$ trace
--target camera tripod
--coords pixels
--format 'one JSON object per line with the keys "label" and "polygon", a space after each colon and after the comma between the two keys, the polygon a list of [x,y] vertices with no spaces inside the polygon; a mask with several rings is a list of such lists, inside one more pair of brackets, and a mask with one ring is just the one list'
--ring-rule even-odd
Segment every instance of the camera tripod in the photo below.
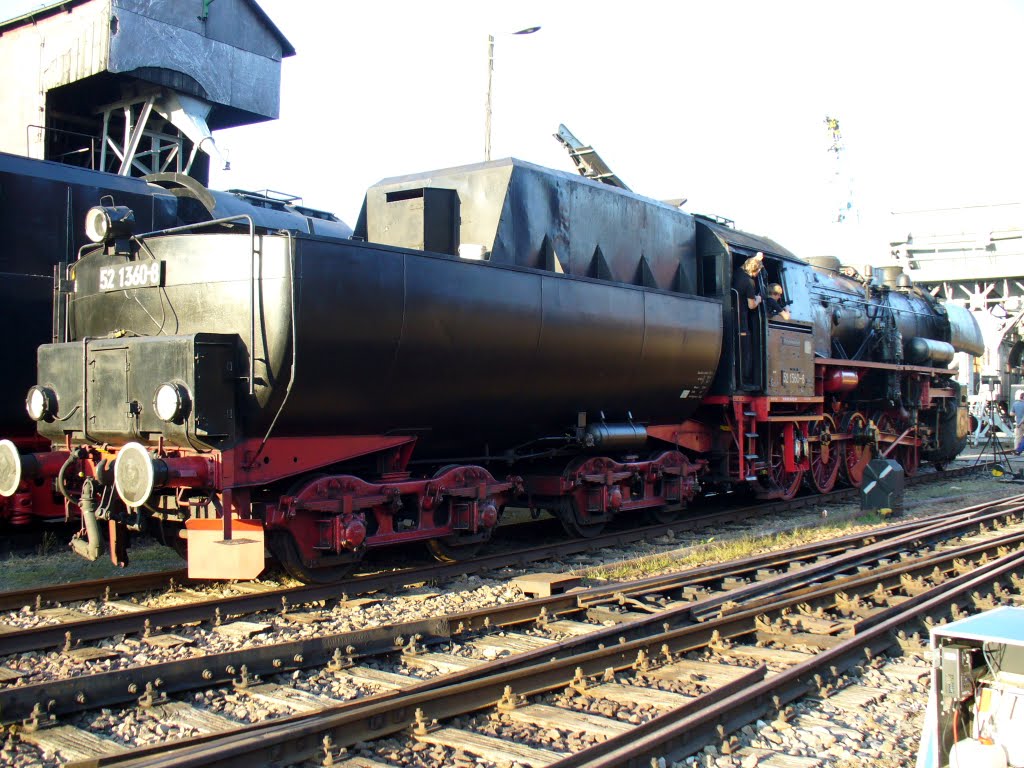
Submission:
{"label": "camera tripod", "polygon": [[1008,475],[1017,477],[1005,449],[997,436],[998,429],[995,425],[996,401],[989,401],[986,406],[985,413],[987,424],[986,430],[987,438],[978,455],[973,466],[977,467],[988,450],[991,448],[992,463]]}

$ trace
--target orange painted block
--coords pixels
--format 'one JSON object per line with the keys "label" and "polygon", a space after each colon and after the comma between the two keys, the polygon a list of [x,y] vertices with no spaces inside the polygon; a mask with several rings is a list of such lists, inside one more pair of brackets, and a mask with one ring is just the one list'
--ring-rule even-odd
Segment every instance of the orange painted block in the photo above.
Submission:
{"label": "orange painted block", "polygon": [[256,578],[263,571],[265,562],[265,533],[261,523],[236,519],[232,520],[232,539],[224,540],[222,519],[191,519],[186,522],[188,553],[188,577],[194,579],[229,579],[248,580]]}

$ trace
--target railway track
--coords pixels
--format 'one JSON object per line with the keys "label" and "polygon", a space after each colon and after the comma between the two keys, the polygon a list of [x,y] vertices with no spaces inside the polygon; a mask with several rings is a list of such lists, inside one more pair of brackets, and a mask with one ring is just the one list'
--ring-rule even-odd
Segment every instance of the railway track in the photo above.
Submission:
{"label": "railway track", "polygon": [[[667,524],[622,530],[591,537],[503,551],[455,563],[435,564],[363,575],[331,584],[276,588],[264,585],[235,587],[244,594],[203,596],[201,592],[190,592],[186,600],[172,593],[197,586],[182,569],[6,592],[0,592],[0,611],[23,611],[26,607],[41,619],[35,627],[21,631],[0,619],[0,656],[43,648],[66,647],[119,634],[145,632],[196,621],[221,621],[227,617],[282,609],[400,587],[418,581],[444,581],[465,574],[483,573],[510,566],[524,567],[531,563],[554,560],[611,547],[702,530],[720,530],[722,525],[736,524],[813,505],[834,504],[857,497],[858,489],[846,488],[824,495],[811,495],[784,502],[770,502],[702,513]],[[939,473],[926,473],[909,479],[918,484],[970,474],[979,468],[975,466],[966,466]],[[144,592],[165,593],[164,605],[143,606],[121,599]],[[91,600],[101,603],[100,615],[85,613],[64,604]]]}
{"label": "railway track", "polygon": [[[225,738],[237,749],[247,733],[257,742],[280,743],[288,762],[315,757],[319,745],[311,750],[308,729],[319,728],[317,739],[330,736],[333,761],[338,747],[391,735],[364,730],[351,742],[355,722],[409,725],[415,707],[424,708],[426,719],[456,717],[505,700],[504,708],[518,711],[518,699],[505,697],[504,686],[512,684],[516,697],[569,686],[580,697],[610,665],[618,676],[628,669],[686,665],[679,654],[710,653],[742,638],[771,636],[775,643],[806,641],[810,625],[828,624],[833,630],[817,645],[830,650],[852,625],[858,635],[892,604],[906,604],[906,590],[919,592],[936,573],[948,574],[947,583],[960,578],[956,573],[981,568],[1021,541],[1021,533],[987,534],[987,541],[940,549],[943,539],[1020,518],[1022,498],[901,526],[872,542],[854,536],[731,564],[515,604],[420,623],[325,638],[304,645],[242,650],[230,658],[209,656],[137,670],[132,681],[121,672],[0,690],[0,712],[25,714],[32,702],[43,702],[21,732],[23,739],[67,756],[73,742],[91,765],[123,760],[98,757],[110,744],[93,744],[89,753],[76,726],[43,727],[51,716],[141,698],[148,718],[196,723],[195,732],[240,728],[221,715],[218,729],[183,701],[163,702],[161,695],[210,685],[231,684],[237,696],[273,702],[280,712],[314,708],[318,714],[287,718],[254,732],[251,725],[232,736],[197,739],[170,764],[239,764],[208,750]],[[283,675],[312,667],[325,679],[361,679],[360,685],[392,690],[345,703],[309,691],[287,692],[290,686],[257,680],[257,675]],[[431,731],[420,717],[416,744],[461,744],[456,733]],[[419,675],[399,681],[382,660],[397,655],[402,671],[419,670]],[[754,682],[747,670],[727,686],[716,686],[719,695]],[[855,622],[821,618],[826,610],[859,617]],[[546,689],[536,687],[556,671],[565,678]],[[455,643],[462,653],[438,653],[434,647]],[[932,548],[926,556],[912,557],[910,553],[924,543]],[[672,701],[670,685],[664,695],[653,694],[644,700]],[[161,761],[164,757],[132,750],[140,760]],[[617,686],[636,688],[636,682],[605,680],[602,684]],[[293,727],[306,734],[301,738],[281,735]],[[747,668],[762,650],[748,652]],[[536,719],[537,710],[527,710],[527,719]],[[660,706],[650,703],[650,720]],[[497,690],[497,699],[479,703]],[[453,711],[456,702],[469,709]]]}

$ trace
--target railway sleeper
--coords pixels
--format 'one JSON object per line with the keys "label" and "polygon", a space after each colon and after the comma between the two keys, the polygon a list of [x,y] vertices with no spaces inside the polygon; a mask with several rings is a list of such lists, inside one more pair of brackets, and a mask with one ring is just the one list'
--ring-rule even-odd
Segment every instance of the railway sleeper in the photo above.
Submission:
{"label": "railway sleeper", "polygon": [[[658,691],[640,694],[638,686],[612,673],[597,671],[602,667],[607,668],[608,661],[588,663],[588,672],[577,674],[569,685],[578,696],[608,703],[612,706],[616,703],[631,706],[639,701],[640,696],[651,700],[650,706],[659,708],[658,700],[663,701],[669,698],[661,694],[669,693],[686,697],[689,692],[681,691]],[[685,670],[685,674],[677,676],[677,681],[689,685],[703,685],[719,691],[728,691],[727,695],[737,692],[735,688],[715,683],[720,681],[720,677],[709,673],[705,670]],[[838,672],[822,672],[813,676],[818,690],[822,695],[831,695],[837,688],[836,680],[842,680]],[[639,681],[646,677],[657,676],[657,670],[664,668],[664,664],[660,667],[653,668],[638,655],[633,667],[637,674],[635,678]],[[749,647],[734,645],[722,641],[711,644],[715,653],[724,657],[739,656],[743,655],[740,649]],[[695,712],[692,705],[701,700],[686,699],[680,705],[668,707],[678,716],[689,716]],[[747,685],[759,675],[764,676],[764,668],[756,668],[750,668],[749,674],[754,678],[741,676],[737,677],[741,684]],[[967,577],[960,579],[956,586],[963,588],[969,587],[971,592],[977,589],[977,584]],[[668,663],[682,663],[683,660],[666,651],[657,657],[660,662],[663,656]],[[664,647],[660,638],[656,640],[652,637],[644,641],[653,650]],[[430,727],[425,724],[425,719],[422,714],[417,720],[418,729],[430,732]],[[685,650],[693,647],[690,640],[675,646],[676,650]],[[839,645],[830,645],[831,640],[824,640],[827,648],[838,651]],[[802,604],[794,602],[791,604],[804,615],[808,614],[798,607]],[[999,564],[1004,568],[1019,564],[1019,556],[1016,563]],[[616,667],[621,667],[622,661],[611,660]],[[879,625],[878,630],[885,629],[887,633],[891,627]],[[754,633],[755,637],[763,642],[765,638]],[[836,657],[835,664],[846,664]],[[869,628],[866,633],[879,633]],[[748,632],[737,632],[738,635],[752,634]],[[849,639],[844,639],[840,645],[845,645]],[[700,702],[703,706],[709,702],[705,700]],[[805,637],[797,637],[801,641],[806,641]],[[546,671],[549,665],[545,663],[543,666]],[[884,638],[879,638],[880,646]],[[954,616],[958,612],[953,610]],[[806,646],[806,642],[799,643]],[[578,663],[575,659],[572,664]]]}

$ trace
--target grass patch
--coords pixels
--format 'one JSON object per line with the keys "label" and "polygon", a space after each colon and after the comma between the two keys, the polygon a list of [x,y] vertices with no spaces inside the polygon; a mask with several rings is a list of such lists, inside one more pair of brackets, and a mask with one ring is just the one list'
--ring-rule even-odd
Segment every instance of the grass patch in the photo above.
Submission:
{"label": "grass patch", "polygon": [[184,567],[184,562],[172,549],[148,540],[135,543],[129,551],[129,566],[123,569],[115,567],[104,549],[96,561],[89,561],[69,551],[67,543],[51,532],[42,537],[34,555],[14,554],[0,560],[0,590],[9,591],[87,580],[101,579]]}
{"label": "grass patch", "polygon": [[611,564],[582,569],[572,572],[584,578],[599,581],[623,581],[639,579],[661,573],[741,559],[766,552],[786,549],[837,535],[854,528],[884,524],[888,519],[874,512],[865,512],[855,517],[844,519],[824,520],[818,525],[796,528],[792,530],[759,535],[747,534],[719,541],[713,537],[681,549],[656,552]]}

